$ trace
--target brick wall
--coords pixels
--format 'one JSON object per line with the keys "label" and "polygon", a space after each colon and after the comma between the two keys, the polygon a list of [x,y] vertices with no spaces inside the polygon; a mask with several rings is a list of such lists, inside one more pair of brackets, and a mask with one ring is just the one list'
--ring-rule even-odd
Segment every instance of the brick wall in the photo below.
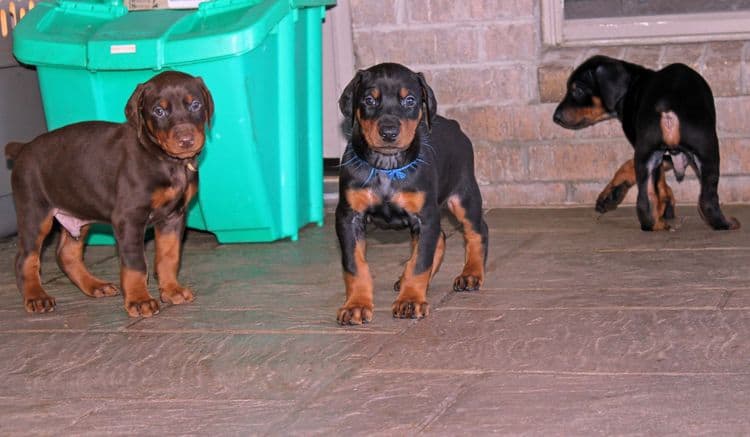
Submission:
{"label": "brick wall", "polygon": [[[567,76],[575,66],[591,55],[599,53],[622,58],[656,69],[673,62],[684,62],[704,75],[713,88],[716,100],[722,159],[720,189],[721,203],[750,202],[750,121],[745,114],[750,108],[750,43],[738,42],[574,49],[546,49],[542,46],[538,0],[352,0],[353,34],[357,69],[386,61],[399,62],[424,73],[437,95],[439,113],[459,121],[475,145],[477,171],[486,207],[564,205],[593,205],[597,195],[621,163],[633,156],[616,119],[579,131],[564,130],[551,121],[552,113],[563,92]],[[699,185],[692,175],[679,185],[670,173],[669,179],[678,203],[696,203]],[[634,203],[636,191],[632,189],[625,203]]]}

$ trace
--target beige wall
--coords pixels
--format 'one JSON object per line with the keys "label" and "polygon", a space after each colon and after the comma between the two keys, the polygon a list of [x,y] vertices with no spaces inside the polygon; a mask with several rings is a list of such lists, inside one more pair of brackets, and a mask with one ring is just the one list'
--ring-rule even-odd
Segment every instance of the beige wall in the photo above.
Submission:
{"label": "beige wall", "polygon": [[[616,121],[608,121],[591,128],[575,132],[557,127],[551,120],[556,101],[561,97],[565,80],[573,67],[592,54],[603,53],[655,68],[674,62],[684,62],[702,73],[713,87],[716,98],[722,158],[722,177],[719,188],[722,203],[750,202],[750,124],[745,114],[750,108],[750,71],[746,64],[750,45],[743,42],[573,49],[546,49],[542,48],[538,0],[351,0],[352,22],[356,68],[363,68],[382,61],[399,62],[425,73],[438,98],[439,113],[458,120],[475,144],[478,178],[482,188],[486,207],[542,205],[593,205],[597,194],[620,165],[633,154]],[[698,184],[693,176],[678,184],[669,176],[679,204],[697,203]],[[625,202],[633,203],[635,192],[631,192]]]}

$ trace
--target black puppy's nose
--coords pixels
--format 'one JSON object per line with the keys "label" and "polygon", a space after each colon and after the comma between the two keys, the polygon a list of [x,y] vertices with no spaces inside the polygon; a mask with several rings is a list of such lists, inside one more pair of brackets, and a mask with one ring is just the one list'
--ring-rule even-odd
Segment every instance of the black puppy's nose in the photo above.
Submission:
{"label": "black puppy's nose", "polygon": [[564,121],[563,116],[563,111],[559,108],[558,107],[553,116],[553,121],[558,124],[563,124]]}
{"label": "black puppy's nose", "polygon": [[395,141],[399,134],[400,130],[398,125],[387,124],[379,125],[379,133],[382,139],[390,142]]}

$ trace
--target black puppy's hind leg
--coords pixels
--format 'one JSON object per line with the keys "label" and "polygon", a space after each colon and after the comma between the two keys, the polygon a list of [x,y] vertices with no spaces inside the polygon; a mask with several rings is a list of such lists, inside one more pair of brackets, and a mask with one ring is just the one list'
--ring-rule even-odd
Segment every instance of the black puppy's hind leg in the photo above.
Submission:
{"label": "black puppy's hind leg", "polygon": [[701,187],[698,206],[699,212],[704,221],[715,230],[734,230],[740,227],[739,221],[735,217],[726,218],[722,212],[719,203],[718,191],[719,173],[718,140],[716,139],[715,146],[708,149],[717,151],[713,156],[697,156],[701,162],[699,176]]}
{"label": "black puppy's hind leg", "polygon": [[[665,203],[666,193],[660,192],[660,181],[663,170],[661,165],[664,153],[663,151],[658,150],[644,153],[636,154],[634,161],[636,178],[638,187],[637,208],[637,212],[642,231],[654,231],[669,230],[669,225],[664,221]],[[642,148],[636,147],[637,150],[649,150],[646,148]]]}

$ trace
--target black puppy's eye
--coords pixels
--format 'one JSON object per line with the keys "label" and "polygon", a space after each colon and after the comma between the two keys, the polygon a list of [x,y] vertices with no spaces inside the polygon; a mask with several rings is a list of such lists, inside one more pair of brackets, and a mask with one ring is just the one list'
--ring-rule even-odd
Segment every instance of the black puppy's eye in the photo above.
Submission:
{"label": "black puppy's eye", "polygon": [[369,106],[373,106],[377,105],[377,100],[371,95],[367,95],[364,99],[364,101],[365,105]]}
{"label": "black puppy's eye", "polygon": [[585,95],[585,92],[580,88],[576,87],[571,89],[571,94],[574,98],[578,99],[582,99]]}
{"label": "black puppy's eye", "polygon": [[409,95],[402,99],[401,105],[408,108],[412,108],[417,105],[417,101],[415,97],[411,95]]}
{"label": "black puppy's eye", "polygon": [[166,117],[167,113],[165,109],[160,106],[155,106],[152,111],[153,115],[158,118],[162,118]]}
{"label": "black puppy's eye", "polygon": [[189,104],[188,109],[191,112],[195,112],[199,111],[202,107],[202,106],[201,102],[197,100],[194,100]]}

